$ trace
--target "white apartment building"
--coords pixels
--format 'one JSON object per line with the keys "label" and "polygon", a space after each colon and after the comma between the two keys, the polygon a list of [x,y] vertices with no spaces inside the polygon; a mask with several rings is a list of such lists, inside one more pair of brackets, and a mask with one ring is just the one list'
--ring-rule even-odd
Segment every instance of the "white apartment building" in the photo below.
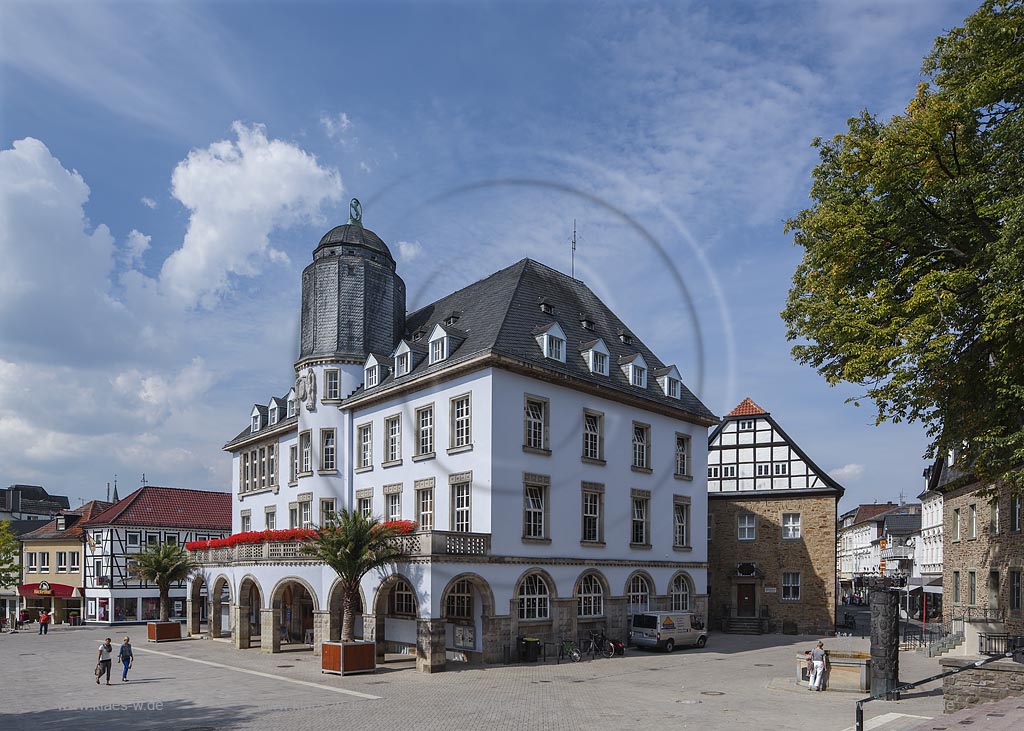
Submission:
{"label": "white apartment building", "polygon": [[[245,429],[225,446],[233,460],[233,532],[320,525],[337,508],[356,509],[385,520],[414,520],[419,528],[406,539],[412,559],[362,582],[361,635],[386,651],[414,651],[423,671],[443,670],[447,659],[496,662],[520,634],[555,640],[598,627],[624,638],[630,612],[659,608],[707,612],[707,435],[717,418],[684,386],[678,369],[661,361],[585,284],[527,258],[413,312],[405,312],[405,287],[386,243],[362,225],[355,205],[352,219],[324,235],[302,277],[301,335],[295,385],[285,395],[254,406]],[[302,555],[295,541],[269,542],[195,551],[206,576],[193,581],[193,627],[197,629],[200,597],[209,584],[212,634],[231,633],[237,647],[279,651],[281,641],[336,641],[341,625],[341,595],[334,571]]]}

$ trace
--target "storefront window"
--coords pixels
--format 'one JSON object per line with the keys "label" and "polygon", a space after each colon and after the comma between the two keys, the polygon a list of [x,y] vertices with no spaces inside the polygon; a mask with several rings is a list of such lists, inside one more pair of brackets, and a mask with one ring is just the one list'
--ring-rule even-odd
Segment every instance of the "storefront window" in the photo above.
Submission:
{"label": "storefront window", "polygon": [[115,598],[114,603],[114,607],[115,615],[114,620],[118,622],[127,621],[138,621],[138,603],[136,598]]}
{"label": "storefront window", "polygon": [[142,619],[147,621],[159,619],[159,598],[154,598],[146,597],[142,599]]}
{"label": "storefront window", "polygon": [[171,601],[171,617],[179,618],[185,616],[185,601],[181,599],[175,599]]}
{"label": "storefront window", "polygon": [[98,601],[98,606],[97,621],[109,621],[109,599],[105,598],[100,598]]}

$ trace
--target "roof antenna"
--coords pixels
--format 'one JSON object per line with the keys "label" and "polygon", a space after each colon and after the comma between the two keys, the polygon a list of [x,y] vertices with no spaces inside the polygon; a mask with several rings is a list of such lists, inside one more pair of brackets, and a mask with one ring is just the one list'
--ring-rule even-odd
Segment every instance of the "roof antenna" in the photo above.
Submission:
{"label": "roof antenna", "polygon": [[573,231],[571,253],[571,278],[575,279],[574,272],[574,264],[577,241],[576,238],[576,220],[574,217],[573,226]]}
{"label": "roof antenna", "polygon": [[141,483],[144,488],[148,483],[148,482],[146,478],[145,473],[142,474]]}

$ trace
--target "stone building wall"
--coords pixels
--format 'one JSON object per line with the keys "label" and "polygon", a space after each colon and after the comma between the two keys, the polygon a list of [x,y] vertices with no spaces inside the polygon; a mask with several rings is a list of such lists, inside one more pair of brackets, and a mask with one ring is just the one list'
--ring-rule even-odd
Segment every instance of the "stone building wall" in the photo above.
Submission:
{"label": "stone building wall", "polygon": [[[836,571],[836,519],[837,495],[788,495],[772,496],[711,493],[709,497],[712,531],[709,547],[710,617],[715,626],[720,626],[724,617],[736,615],[736,583],[754,581],[758,617],[767,611],[770,631],[821,634],[834,630]],[[799,572],[801,576],[800,600],[783,600],[782,572]],[[801,539],[783,539],[782,513],[795,512],[801,514]],[[756,518],[756,540],[740,542],[737,531],[740,514],[753,514]],[[763,576],[749,579],[737,576],[737,563],[755,563]]]}
{"label": "stone building wall", "polygon": [[[944,492],[943,514],[944,518],[943,613],[944,622],[971,611],[1000,610],[1006,619],[1005,632],[1024,636],[1024,612],[1011,606],[1011,572],[1021,572],[1024,582],[1024,534],[1019,530],[1011,530],[1012,495],[1008,487],[997,488],[992,497],[981,494],[981,485],[975,484]],[[957,602],[955,573],[960,576],[960,596]],[[975,512],[976,528],[972,536],[971,527],[972,506]],[[970,594],[970,585],[972,572],[975,584],[973,603]],[[959,510],[960,532],[957,539],[956,516]],[[998,506],[998,532],[995,527],[996,502]],[[1020,521],[1024,524],[1024,507]]]}
{"label": "stone building wall", "polygon": [[[979,668],[972,668],[943,679],[944,713],[952,713],[968,707],[1000,700],[1009,697],[1016,697],[1024,695],[1024,665],[1008,660],[1001,660]],[[944,657],[940,661],[944,672],[971,664],[973,659],[953,657]]]}

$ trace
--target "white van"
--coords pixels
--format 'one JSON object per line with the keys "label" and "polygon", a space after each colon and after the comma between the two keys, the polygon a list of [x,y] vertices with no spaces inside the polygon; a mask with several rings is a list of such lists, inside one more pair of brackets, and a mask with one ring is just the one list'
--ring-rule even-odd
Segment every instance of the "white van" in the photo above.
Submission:
{"label": "white van", "polygon": [[650,612],[633,615],[630,635],[632,644],[637,647],[656,648],[670,652],[680,646],[688,646],[705,647],[707,635],[700,617],[690,612]]}

